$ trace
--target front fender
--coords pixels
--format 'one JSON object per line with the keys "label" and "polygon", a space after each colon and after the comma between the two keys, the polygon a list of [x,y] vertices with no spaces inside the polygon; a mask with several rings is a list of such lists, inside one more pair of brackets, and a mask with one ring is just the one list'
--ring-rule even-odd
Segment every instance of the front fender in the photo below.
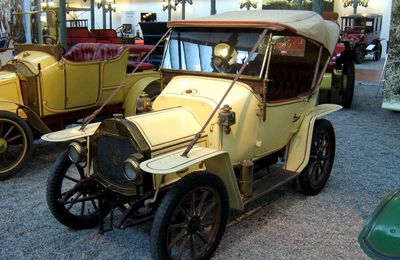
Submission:
{"label": "front fender", "polygon": [[329,104],[317,105],[312,112],[304,118],[299,130],[292,138],[289,144],[287,151],[287,162],[285,168],[286,170],[295,172],[299,173],[305,168],[308,163],[309,159],[311,143],[315,120],[320,117],[341,109],[342,107],[338,105]]}
{"label": "front fender", "polygon": [[152,174],[161,175],[166,175],[175,173],[186,169],[195,164],[204,162],[207,171],[218,176],[223,181],[228,192],[230,208],[241,210],[243,210],[244,206],[230,160],[229,155],[226,151],[222,151],[218,150],[201,147],[194,147],[186,157],[181,156],[181,155],[185,149],[180,150],[145,161],[140,164],[140,168],[144,171]]}
{"label": "front fender", "polygon": [[7,110],[7,111],[15,113],[22,118],[26,119],[30,126],[37,130],[39,132],[43,134],[48,133],[52,132],[51,131],[34,111],[28,107],[19,103],[3,99],[0,99],[0,110]]}
{"label": "front fender", "polygon": [[80,130],[81,126],[70,128],[59,131],[53,132],[46,134],[41,137],[42,140],[50,142],[63,142],[68,141],[93,135],[101,123],[102,122],[95,122],[97,123],[92,123],[87,125],[84,130]]}
{"label": "front fender", "polygon": [[398,189],[382,201],[367,221],[358,238],[361,247],[368,256],[374,259],[400,259],[400,189]]}

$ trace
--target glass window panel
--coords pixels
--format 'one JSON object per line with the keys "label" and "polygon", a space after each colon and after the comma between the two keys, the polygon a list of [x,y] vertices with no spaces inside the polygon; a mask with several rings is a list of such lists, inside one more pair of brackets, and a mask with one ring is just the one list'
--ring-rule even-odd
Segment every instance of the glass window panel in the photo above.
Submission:
{"label": "glass window panel", "polygon": [[[165,58],[170,60],[170,62],[164,61],[163,65],[163,69],[182,70],[212,73],[217,73],[236,74],[239,70],[244,60],[257,41],[261,32],[259,29],[232,29],[228,30],[225,28],[192,28],[190,29],[180,28],[174,30],[171,34],[170,39]],[[265,42],[259,45],[260,50],[257,50],[255,56],[249,61],[257,64],[257,66],[248,66],[252,68],[244,71],[243,75],[254,76],[260,76],[262,67],[262,63],[265,52]],[[221,63],[216,62],[217,58],[222,59]]]}

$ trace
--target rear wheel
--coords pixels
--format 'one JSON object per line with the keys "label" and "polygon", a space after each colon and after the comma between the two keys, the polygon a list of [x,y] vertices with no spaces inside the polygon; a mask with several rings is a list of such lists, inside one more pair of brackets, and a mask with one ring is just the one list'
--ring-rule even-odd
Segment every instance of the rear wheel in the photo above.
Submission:
{"label": "rear wheel", "polygon": [[361,45],[358,45],[355,49],[354,55],[354,59],[357,64],[362,64],[364,62],[365,56],[365,47]]}
{"label": "rear wheel", "polygon": [[13,176],[22,168],[30,157],[33,143],[33,138],[31,130],[27,123],[17,115],[6,111],[1,111],[0,114],[0,180],[4,180]]}
{"label": "rear wheel", "polygon": [[342,71],[343,76],[341,94],[341,102],[343,107],[346,108],[350,108],[352,103],[354,93],[355,79],[355,67],[353,61],[347,59],[347,60],[344,61],[343,66],[343,73]]}
{"label": "rear wheel", "polygon": [[[54,170],[48,177],[46,195],[48,207],[55,218],[61,223],[73,229],[82,229],[95,227],[99,223],[100,215],[99,200],[96,198],[90,199],[90,196],[94,195],[99,192],[100,188],[96,182],[85,175],[85,167],[78,164],[73,164],[66,153],[65,153],[56,161]],[[102,217],[106,216],[111,208],[104,204],[102,211]]]}
{"label": "rear wheel", "polygon": [[309,195],[316,195],[323,189],[330,175],[334,160],[335,152],[335,134],[331,123],[328,120],[320,119],[315,122],[312,139],[309,162],[305,169],[302,171],[299,177],[299,182],[304,194]]}
{"label": "rear wheel", "polygon": [[186,176],[169,191],[162,201],[155,216],[151,234],[151,239],[152,255],[154,259],[209,259],[215,251],[222,237],[228,220],[229,210],[229,203],[226,189],[222,181],[217,176],[207,173],[193,173]]}
{"label": "rear wheel", "polygon": [[382,46],[380,42],[379,42],[376,47],[374,51],[374,60],[377,61],[381,59],[382,53]]}

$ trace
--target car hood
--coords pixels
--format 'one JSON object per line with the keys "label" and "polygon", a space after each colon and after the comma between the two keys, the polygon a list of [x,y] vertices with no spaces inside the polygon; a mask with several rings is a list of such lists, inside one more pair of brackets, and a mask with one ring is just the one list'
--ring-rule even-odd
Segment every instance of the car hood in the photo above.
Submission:
{"label": "car hood", "polygon": [[[171,80],[154,102],[153,107],[155,110],[159,110],[179,106],[190,108],[196,115],[203,124],[205,123],[228,89],[232,82],[232,80],[200,76],[177,76],[171,79]],[[257,98],[249,86],[241,82],[236,82],[234,86],[224,100],[223,105],[229,104],[239,117],[245,111],[247,107],[242,104],[249,104],[253,99]],[[212,123],[219,119],[216,114],[212,121]]]}
{"label": "car hood", "polygon": [[[200,122],[190,110],[182,107],[168,109],[129,117],[125,118],[136,125],[152,151],[161,149],[175,145],[182,144],[183,146],[190,142],[200,130],[202,126]],[[80,130],[80,126],[59,131],[50,133],[42,136],[43,140],[51,142],[64,142],[93,135],[102,123],[91,123],[84,130]]]}
{"label": "car hood", "polygon": [[19,62],[25,64],[35,75],[39,74],[39,67],[42,71],[43,70],[50,66],[54,65],[57,61],[55,57],[47,53],[39,51],[35,51],[34,50],[30,51],[24,51],[16,56],[13,60],[12,60],[7,63],[12,63]]}
{"label": "car hood", "polygon": [[18,79],[18,75],[16,73],[7,71],[0,71],[0,85],[6,84],[17,81]]}
{"label": "car hood", "polygon": [[181,107],[174,108],[128,117],[126,119],[134,123],[137,127],[149,145],[151,150],[153,151],[180,144],[184,145],[192,140],[194,137],[200,130],[202,126],[199,120],[195,116],[191,110]]}

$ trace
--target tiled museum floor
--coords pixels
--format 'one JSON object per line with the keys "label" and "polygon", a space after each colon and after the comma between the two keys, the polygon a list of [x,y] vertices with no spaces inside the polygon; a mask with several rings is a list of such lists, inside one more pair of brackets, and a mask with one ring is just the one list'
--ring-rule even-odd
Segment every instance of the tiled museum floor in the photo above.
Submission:
{"label": "tiled museum floor", "polygon": [[358,81],[374,83],[379,82],[381,75],[385,59],[384,57],[379,61],[373,61],[371,57],[367,56],[365,62],[362,64],[356,64],[356,80]]}

